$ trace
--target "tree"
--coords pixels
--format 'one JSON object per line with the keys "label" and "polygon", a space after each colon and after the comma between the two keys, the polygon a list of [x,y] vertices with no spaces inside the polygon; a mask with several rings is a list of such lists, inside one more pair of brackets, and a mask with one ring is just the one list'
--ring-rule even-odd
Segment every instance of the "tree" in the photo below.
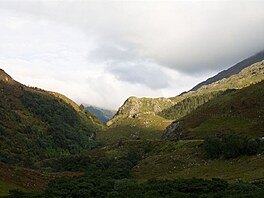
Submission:
{"label": "tree", "polygon": [[204,147],[206,152],[208,156],[208,157],[213,158],[219,158],[223,151],[223,147],[222,143],[220,139],[216,137],[210,137],[206,138],[204,142]]}
{"label": "tree", "polygon": [[237,135],[228,135],[223,138],[223,153],[225,158],[234,158],[239,156],[240,155],[245,153],[246,142],[245,138],[241,137]]}
{"label": "tree", "polygon": [[258,153],[260,149],[260,145],[259,144],[256,140],[257,139],[252,139],[254,138],[250,139],[249,139],[247,143],[246,152],[247,154],[252,155],[253,155]]}

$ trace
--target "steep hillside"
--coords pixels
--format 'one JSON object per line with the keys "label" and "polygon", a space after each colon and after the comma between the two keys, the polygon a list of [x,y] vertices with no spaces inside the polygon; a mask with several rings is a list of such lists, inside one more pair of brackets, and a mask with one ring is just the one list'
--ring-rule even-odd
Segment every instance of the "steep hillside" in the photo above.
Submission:
{"label": "steep hillside", "polygon": [[71,100],[59,94],[49,92],[36,88],[27,87],[19,83],[14,80],[2,70],[0,72],[0,161],[7,163],[31,166],[37,160],[73,153],[78,153],[91,147],[95,136],[95,132],[100,129],[99,121],[92,115],[89,112],[78,109]]}
{"label": "steep hillside", "polygon": [[244,69],[240,72],[228,78],[225,78],[221,80],[208,85],[204,85],[197,90],[188,92],[180,96],[185,99],[172,106],[160,112],[159,115],[167,119],[178,119],[188,114],[194,110],[201,105],[207,102],[217,96],[223,94],[226,90],[235,89],[240,89],[246,87],[264,80],[264,61],[261,61],[250,66]]}
{"label": "steep hillside", "polygon": [[86,106],[85,109],[86,110],[93,114],[104,124],[105,124],[114,116],[115,112],[115,111],[108,110],[106,109],[100,108],[93,106]]}
{"label": "steep hillside", "polygon": [[264,51],[262,51],[238,63],[226,70],[222,71],[216,75],[208,79],[207,80],[200,83],[191,89],[190,91],[195,91],[199,89],[201,87],[205,85],[208,85],[217,81],[221,80],[225,78],[229,78],[229,77],[238,73],[245,68],[257,62],[264,60]]}
{"label": "steep hillside", "polygon": [[[178,120],[183,128],[184,130],[184,138],[198,138],[198,139],[213,135],[234,134],[244,134],[249,136],[258,137],[262,137],[264,134],[264,81],[239,90],[231,90],[213,99],[207,103],[203,105],[182,119]],[[261,69],[264,71],[264,68]]]}

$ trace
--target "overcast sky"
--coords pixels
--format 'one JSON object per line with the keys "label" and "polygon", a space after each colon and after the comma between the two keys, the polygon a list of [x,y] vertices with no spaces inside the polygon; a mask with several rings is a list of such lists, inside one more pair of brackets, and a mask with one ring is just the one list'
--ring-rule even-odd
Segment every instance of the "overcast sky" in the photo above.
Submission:
{"label": "overcast sky", "polygon": [[99,0],[95,1],[83,0],[59,1],[21,0],[17,1],[7,0],[0,0],[0,66],[14,78],[24,84],[62,93],[79,103],[85,103],[116,110],[124,101],[128,97],[132,95],[140,97],[170,97],[190,89],[199,82],[247,57],[264,49],[264,1],[243,1],[239,0],[227,1],[198,1],[154,1],[150,0],[142,1],[121,1]]}

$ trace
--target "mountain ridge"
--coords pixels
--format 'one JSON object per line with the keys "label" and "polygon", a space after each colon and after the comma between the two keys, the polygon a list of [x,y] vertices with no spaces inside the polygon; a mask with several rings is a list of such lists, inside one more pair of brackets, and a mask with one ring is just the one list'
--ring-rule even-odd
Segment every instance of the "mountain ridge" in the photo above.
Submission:
{"label": "mountain ridge", "polygon": [[[107,122],[108,130],[109,134],[105,133],[105,137],[110,137],[110,133],[114,137],[122,136],[125,134],[126,138],[137,137],[135,138],[143,137],[148,133],[148,138],[152,138],[149,131],[152,131],[153,137],[160,137],[161,132],[166,128],[166,124],[175,120],[185,116],[205,103],[209,102],[210,100],[223,94],[230,89],[241,89],[264,80],[264,74],[263,69],[264,61],[261,61],[243,69],[239,73],[210,84],[201,87],[195,91],[190,91],[175,97],[167,98],[145,98],[129,97],[119,109],[113,118]],[[104,136],[100,133],[100,137]]]}
{"label": "mountain ridge", "polygon": [[98,107],[91,105],[84,105],[84,109],[95,115],[103,124],[105,124],[113,117],[116,112],[116,111],[106,109]]}
{"label": "mountain ridge", "polygon": [[260,52],[241,61],[232,66],[227,69],[220,72],[214,76],[209,78],[193,87],[190,91],[195,91],[199,89],[201,87],[205,85],[207,85],[220,80],[224,78],[227,78],[238,73],[245,68],[255,63],[263,60],[264,58],[264,50]]}

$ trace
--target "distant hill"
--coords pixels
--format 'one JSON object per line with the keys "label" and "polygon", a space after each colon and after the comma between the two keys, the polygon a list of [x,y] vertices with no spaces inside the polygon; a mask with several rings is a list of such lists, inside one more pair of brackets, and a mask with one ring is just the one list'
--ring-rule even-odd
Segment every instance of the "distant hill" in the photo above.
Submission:
{"label": "distant hill", "polygon": [[114,111],[101,108],[93,106],[86,106],[85,109],[86,110],[93,114],[104,124],[105,124],[113,117],[116,112]]}
{"label": "distant hill", "polygon": [[108,129],[104,132],[98,133],[98,138],[108,141],[114,141],[118,139],[154,139],[160,138],[162,133],[163,129],[173,121],[171,120],[167,120],[158,115],[158,114],[162,109],[167,108],[175,104],[174,100],[163,98],[138,98],[133,96],[128,98],[124,103],[119,109],[112,119],[107,122]]}
{"label": "distant hill", "polygon": [[12,164],[18,164],[26,166],[32,166],[35,161],[72,153],[78,153],[84,150],[88,149],[92,146],[96,131],[100,130],[102,126],[96,117],[87,111],[80,109],[77,104],[61,94],[50,92],[35,88],[25,86],[14,80],[2,70],[0,70],[0,161]]}
{"label": "distant hill", "polygon": [[257,62],[264,60],[264,50],[260,52],[248,58],[247,58],[231,67],[229,69],[221,71],[221,72],[214,76],[200,83],[191,89],[190,91],[195,91],[199,89],[201,87],[205,85],[208,85],[212,83],[229,77],[235,74],[237,74],[242,70],[247,67]]}

